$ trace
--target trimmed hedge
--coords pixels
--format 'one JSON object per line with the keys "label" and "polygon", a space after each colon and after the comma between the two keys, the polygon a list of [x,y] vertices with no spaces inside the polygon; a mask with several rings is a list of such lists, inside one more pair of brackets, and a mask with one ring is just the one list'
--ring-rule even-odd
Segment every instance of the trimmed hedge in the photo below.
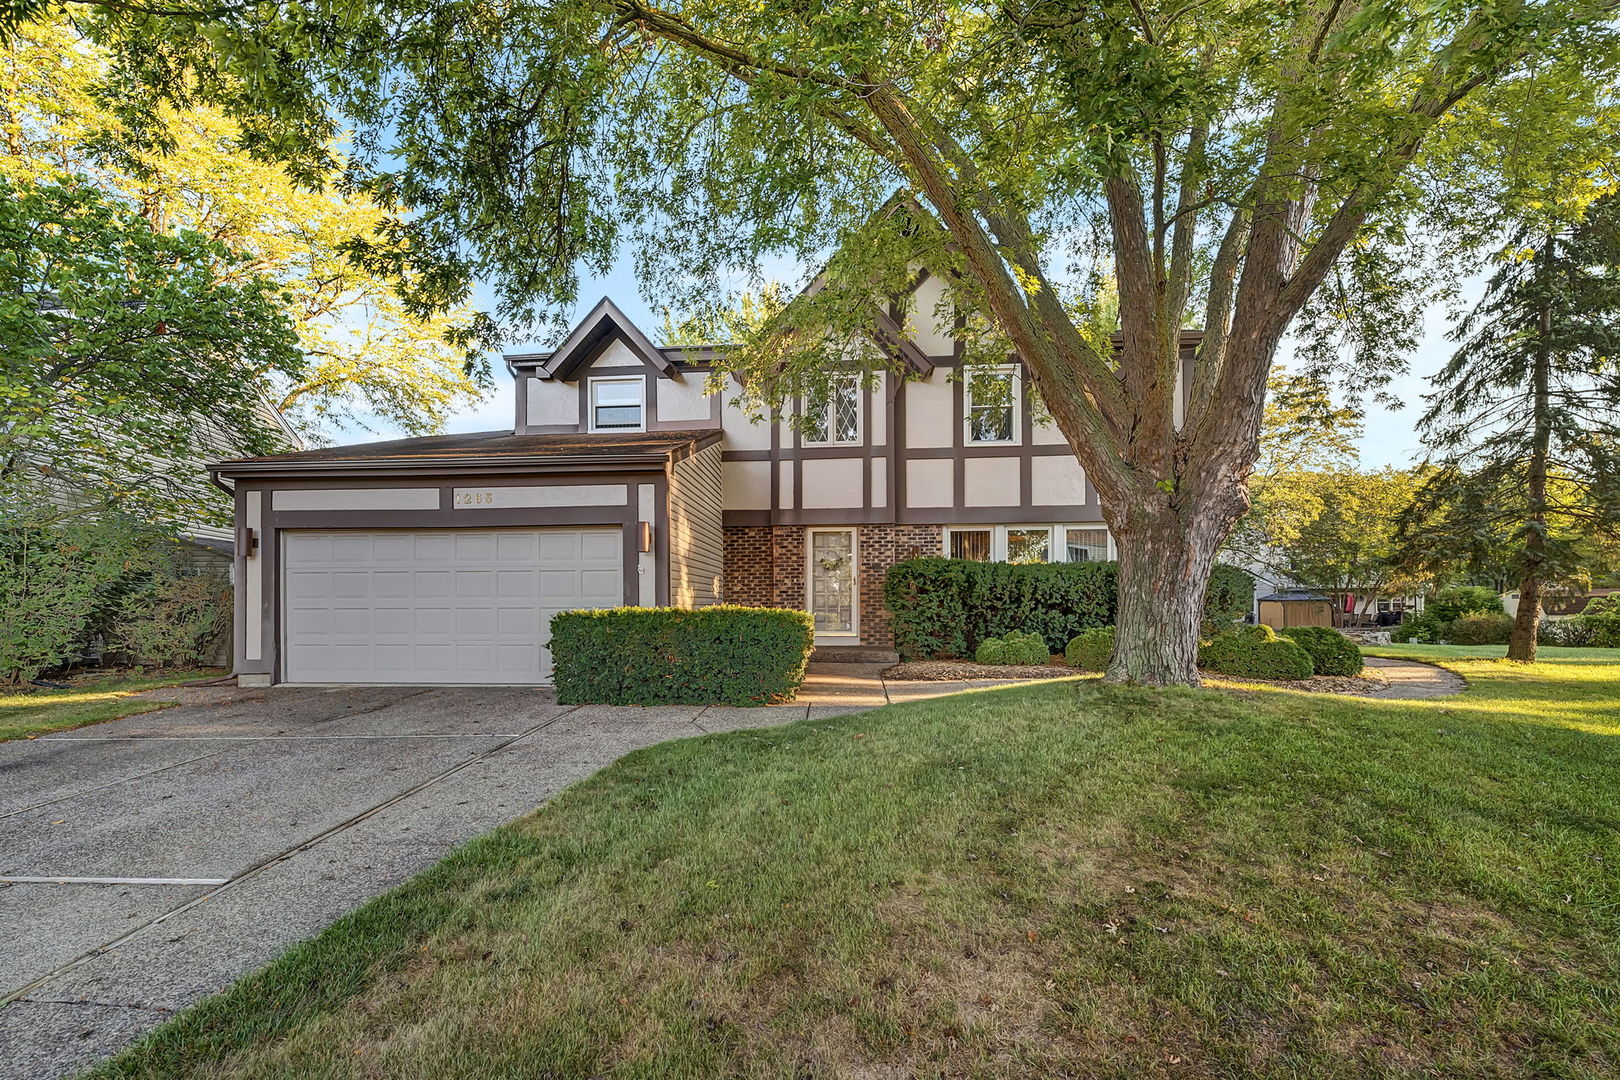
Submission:
{"label": "trimmed hedge", "polygon": [[1065,658],[1070,665],[1082,670],[1105,672],[1111,659],[1114,647],[1114,628],[1110,626],[1084,630],[1069,641],[1065,651]]}
{"label": "trimmed hedge", "polygon": [[552,618],[550,648],[555,666],[554,679],[559,703],[636,705],[701,704],[759,705],[791,699],[802,682],[813,645],[812,616],[802,611],[718,605],[694,610],[673,608],[625,608],[560,612]]}
{"label": "trimmed hedge", "polygon": [[981,643],[975,653],[975,662],[988,665],[1045,665],[1051,663],[1051,656],[1044,639],[1038,634],[1013,631],[1000,638],[989,638]]}
{"label": "trimmed hedge", "polygon": [[1244,677],[1284,680],[1309,679],[1313,673],[1312,657],[1299,644],[1286,638],[1280,638],[1273,629],[1262,624],[1238,629],[1219,635],[1199,649],[1199,666],[1218,673]]}
{"label": "trimmed hedge", "polygon": [[1364,669],[1364,660],[1356,644],[1334,629],[1326,627],[1297,627],[1280,630],[1280,636],[1296,641],[1310,656],[1315,674],[1335,676],[1357,676]]}
{"label": "trimmed hedge", "polygon": [[[906,659],[972,656],[980,643],[1016,631],[1040,634],[1050,652],[1060,652],[1079,631],[1113,625],[1117,608],[1117,562],[1012,564],[928,557],[897,562],[887,572],[883,591],[898,652]],[[1218,565],[1213,572],[1204,610],[1205,624],[1216,630],[1229,626],[1248,612],[1253,596],[1253,578],[1237,567]]]}

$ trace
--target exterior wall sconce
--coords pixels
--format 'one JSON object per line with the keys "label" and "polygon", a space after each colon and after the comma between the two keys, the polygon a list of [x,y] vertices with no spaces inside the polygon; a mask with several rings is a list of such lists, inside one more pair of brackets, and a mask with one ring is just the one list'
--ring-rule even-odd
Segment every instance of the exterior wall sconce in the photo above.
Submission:
{"label": "exterior wall sconce", "polygon": [[259,545],[259,538],[255,530],[251,527],[244,528],[244,557],[251,558],[256,555]]}
{"label": "exterior wall sconce", "polygon": [[652,551],[653,541],[653,533],[652,522],[642,521],[639,524],[639,545],[638,549],[640,553],[648,553]]}

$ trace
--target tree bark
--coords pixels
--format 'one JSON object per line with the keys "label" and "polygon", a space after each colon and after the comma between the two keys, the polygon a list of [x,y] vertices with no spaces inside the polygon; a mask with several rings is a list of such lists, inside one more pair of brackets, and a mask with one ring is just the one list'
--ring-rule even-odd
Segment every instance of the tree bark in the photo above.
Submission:
{"label": "tree bark", "polygon": [[1163,492],[1156,491],[1104,508],[1119,549],[1115,649],[1104,681],[1159,686],[1199,684],[1198,653],[1209,577],[1219,549],[1240,511],[1231,509],[1247,502],[1240,489],[1201,512],[1189,506],[1179,506]]}
{"label": "tree bark", "polygon": [[[1552,311],[1549,303],[1540,314],[1540,340],[1537,344],[1533,373],[1532,402],[1534,427],[1527,478],[1527,507],[1526,534],[1518,603],[1507,654],[1508,659],[1528,662],[1536,660],[1544,568],[1546,562],[1547,488],[1552,425],[1550,387]],[[1554,238],[1548,236],[1538,256],[1539,268],[1542,273],[1548,272]]]}

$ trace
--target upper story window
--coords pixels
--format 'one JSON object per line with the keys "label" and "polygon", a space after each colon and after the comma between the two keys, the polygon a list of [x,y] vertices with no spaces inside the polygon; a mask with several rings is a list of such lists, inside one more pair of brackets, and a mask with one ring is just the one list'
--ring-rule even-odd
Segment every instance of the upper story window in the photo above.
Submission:
{"label": "upper story window", "polygon": [[966,441],[971,444],[1008,444],[1019,442],[1018,377],[1014,367],[969,371],[965,385],[966,415],[965,419]]}
{"label": "upper story window", "polygon": [[644,431],[644,396],[645,380],[640,376],[613,378],[594,378],[589,381],[589,427],[591,431]]}
{"label": "upper story window", "polygon": [[837,375],[831,380],[826,394],[807,397],[805,405],[808,426],[803,440],[808,444],[842,445],[859,443],[861,439],[860,383],[856,374]]}

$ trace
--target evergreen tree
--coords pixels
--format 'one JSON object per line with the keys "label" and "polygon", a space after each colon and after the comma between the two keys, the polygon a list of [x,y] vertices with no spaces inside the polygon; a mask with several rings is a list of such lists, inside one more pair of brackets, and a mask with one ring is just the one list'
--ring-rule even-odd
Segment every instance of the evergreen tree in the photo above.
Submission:
{"label": "evergreen tree", "polygon": [[1439,376],[1421,427],[1436,468],[1402,521],[1403,554],[1409,563],[1434,566],[1463,554],[1474,568],[1506,563],[1519,583],[1520,602],[1508,653],[1510,659],[1534,660],[1544,588],[1580,576],[1582,546],[1620,536],[1620,197],[1611,195],[1593,204],[1577,224],[1532,235],[1522,232],[1507,249],[1479,304],[1451,333],[1460,346]]}

